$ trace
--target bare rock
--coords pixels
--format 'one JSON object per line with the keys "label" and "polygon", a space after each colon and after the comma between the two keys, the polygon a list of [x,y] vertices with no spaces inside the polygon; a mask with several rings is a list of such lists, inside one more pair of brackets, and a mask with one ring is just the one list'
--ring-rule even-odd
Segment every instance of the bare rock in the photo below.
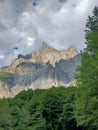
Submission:
{"label": "bare rock", "polygon": [[68,50],[64,50],[60,51],[48,46],[46,43],[43,43],[41,50],[38,52],[32,52],[32,53],[25,56],[21,55],[19,55],[17,59],[15,59],[9,67],[2,68],[0,71],[0,97],[12,97],[19,93],[20,91],[25,90],[32,88],[33,89],[38,89],[36,88],[43,89],[41,88],[47,89],[53,86],[63,86],[67,87],[70,84],[74,82],[74,77],[76,70],[77,66],[81,64],[81,55],[79,54],[78,53],[77,49],[73,45],[68,48]]}

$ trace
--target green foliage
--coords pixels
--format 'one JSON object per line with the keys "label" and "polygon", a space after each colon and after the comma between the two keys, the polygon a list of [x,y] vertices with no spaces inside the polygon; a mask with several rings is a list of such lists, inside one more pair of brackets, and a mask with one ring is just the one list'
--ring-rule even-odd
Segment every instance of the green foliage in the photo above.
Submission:
{"label": "green foliage", "polygon": [[93,11],[93,15],[88,17],[86,25],[86,31],[85,29],[86,35],[87,35],[92,32],[97,32],[98,34],[98,7],[95,7]]}
{"label": "green foliage", "polygon": [[11,125],[11,116],[9,112],[9,104],[7,100],[5,99],[0,99],[0,129],[4,129],[9,130],[9,129]]}
{"label": "green foliage", "polygon": [[[98,56],[98,33],[94,32],[90,33],[89,36],[88,34],[86,38],[87,42],[87,46],[85,50],[86,50],[86,53],[93,55],[91,56]],[[98,57],[97,57],[97,58],[98,58]]]}
{"label": "green foliage", "polygon": [[38,89],[34,91],[33,90],[23,91],[20,93],[15,97],[11,99],[1,99],[0,102],[0,129],[3,130],[27,130],[62,130],[75,130],[73,129],[78,130],[77,126],[76,128],[76,123],[73,118],[73,109],[74,97],[74,93],[76,90],[76,88],[72,87],[67,88],[59,87],[57,88],[53,87],[50,89],[46,90],[42,90]]}
{"label": "green foliage", "polygon": [[98,90],[97,92],[98,86],[98,9],[96,6],[93,12],[93,16],[91,17],[89,17],[89,21],[87,23],[87,28],[89,28],[89,32],[86,37],[86,41],[87,46],[85,50],[82,53],[82,63],[80,67],[79,65],[78,71],[76,76],[77,82],[77,86],[78,88],[76,94],[76,98],[74,108],[74,117],[76,118],[77,124],[78,126],[82,126],[87,129],[90,130],[97,130],[98,128]]}

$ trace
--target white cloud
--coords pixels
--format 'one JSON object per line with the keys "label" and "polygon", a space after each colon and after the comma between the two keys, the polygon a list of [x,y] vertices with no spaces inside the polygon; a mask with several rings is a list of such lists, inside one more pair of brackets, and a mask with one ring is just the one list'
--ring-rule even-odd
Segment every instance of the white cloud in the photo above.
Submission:
{"label": "white cloud", "polygon": [[[42,42],[45,41],[50,45],[58,49],[66,49],[72,44],[76,45],[77,49],[82,49],[84,46],[84,32],[86,20],[88,16],[89,15],[90,15],[94,7],[94,6],[98,5],[98,0],[48,0],[50,1],[42,0],[1,0],[0,3],[0,53],[4,55],[7,58],[3,59],[1,55],[0,62],[0,66],[7,65],[11,62],[13,58],[16,58],[19,53],[25,54],[29,53],[34,50],[38,50],[41,46]],[[18,47],[17,51],[13,50],[14,47]],[[5,54],[9,54],[8,56]],[[2,58],[2,63],[1,61]]]}
{"label": "white cloud", "polygon": [[4,59],[6,57],[2,54],[0,54],[0,59]]}

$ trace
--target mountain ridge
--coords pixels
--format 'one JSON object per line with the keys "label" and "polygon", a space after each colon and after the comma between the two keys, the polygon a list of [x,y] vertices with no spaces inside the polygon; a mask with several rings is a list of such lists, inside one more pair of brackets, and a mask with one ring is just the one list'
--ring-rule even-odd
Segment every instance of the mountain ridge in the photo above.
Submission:
{"label": "mountain ridge", "polygon": [[21,91],[24,90],[31,89],[29,88],[36,89],[45,89],[49,88],[53,86],[69,86],[67,85],[74,81],[74,75],[76,71],[77,65],[79,65],[81,62],[81,56],[78,52],[76,48],[74,46],[70,46],[68,50],[66,50],[60,51],[48,46],[46,43],[43,43],[41,50],[38,52],[32,52],[32,53],[25,56],[23,55],[18,55],[18,58],[14,60],[10,66],[2,69],[0,71],[0,97],[12,97],[14,96]]}
{"label": "mountain ridge", "polygon": [[14,66],[12,65],[17,65],[24,61],[27,62],[25,61],[29,62],[28,61],[36,63],[45,63],[50,62],[50,64],[54,66],[56,64],[54,63],[62,59],[69,59],[77,55],[78,53],[78,51],[74,45],[72,45],[66,50],[58,50],[54,48],[49,46],[44,42],[43,43],[41,49],[40,48],[39,52],[33,52],[30,54],[25,55],[19,54],[17,59],[14,60],[11,65]]}

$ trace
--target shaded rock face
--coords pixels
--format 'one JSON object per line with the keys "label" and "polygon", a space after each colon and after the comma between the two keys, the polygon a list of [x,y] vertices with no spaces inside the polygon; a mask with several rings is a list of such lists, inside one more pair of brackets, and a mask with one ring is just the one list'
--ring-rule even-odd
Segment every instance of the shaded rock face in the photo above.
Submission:
{"label": "shaded rock face", "polygon": [[53,84],[57,86],[60,85],[65,85],[73,81],[74,79],[74,75],[76,71],[77,65],[79,65],[81,62],[81,57],[82,56],[78,55],[73,58],[68,60],[63,60],[63,59],[58,62],[55,63],[55,67],[53,66],[49,63],[45,64],[39,63],[22,63],[16,67],[14,78],[14,85],[18,85],[17,84],[21,86],[30,86],[31,84],[33,88],[34,86],[32,84],[38,80],[39,80],[43,79],[42,80],[50,79],[55,83]]}
{"label": "shaded rock face", "polygon": [[74,46],[71,46],[68,50],[64,51],[59,51],[53,48],[49,47],[44,43],[41,50],[37,53],[33,53],[25,56],[21,55],[18,56],[18,60],[17,58],[9,67],[1,69],[0,72],[0,79],[2,79],[0,83],[0,88],[1,94],[0,92],[0,97],[10,97],[14,96],[21,91],[24,90],[31,89],[29,88],[35,89],[39,88],[43,89],[47,89],[53,86],[66,86],[72,82],[73,80],[74,82],[74,75],[76,71],[77,66],[81,64],[81,55],[79,54]]}
{"label": "shaded rock face", "polygon": [[21,54],[19,54],[18,57],[19,60],[20,58],[27,59],[31,59],[32,57],[32,55],[30,54],[25,55],[25,56]]}

